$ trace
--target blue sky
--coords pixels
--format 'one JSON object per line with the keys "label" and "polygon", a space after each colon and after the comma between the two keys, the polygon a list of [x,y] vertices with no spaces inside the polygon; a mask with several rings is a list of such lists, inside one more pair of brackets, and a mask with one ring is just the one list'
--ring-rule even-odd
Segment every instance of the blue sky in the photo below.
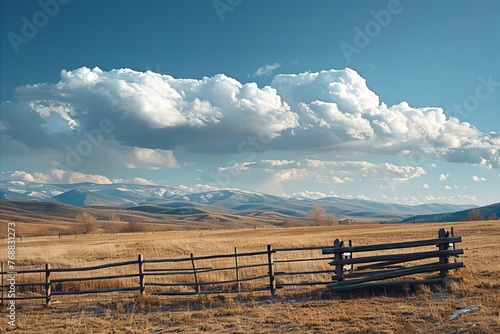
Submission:
{"label": "blue sky", "polygon": [[500,3],[496,1],[267,1],[248,0],[160,1],[83,1],[75,0],[1,1],[1,178],[54,183],[91,182],[130,182],[163,184],[193,191],[230,187],[290,196],[366,198],[380,201],[410,203],[442,202],[484,204],[498,202],[500,132]]}

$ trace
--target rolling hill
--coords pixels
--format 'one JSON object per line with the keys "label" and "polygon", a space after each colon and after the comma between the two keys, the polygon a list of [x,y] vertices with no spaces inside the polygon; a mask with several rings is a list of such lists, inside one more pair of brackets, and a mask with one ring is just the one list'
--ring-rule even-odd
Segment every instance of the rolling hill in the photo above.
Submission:
{"label": "rolling hill", "polygon": [[45,184],[16,181],[1,181],[0,186],[0,199],[8,201],[40,202],[59,203],[79,207],[99,206],[132,211],[153,213],[179,217],[184,219],[188,216],[199,217],[218,215],[225,215],[241,217],[267,217],[271,213],[282,217],[305,218],[313,205],[317,203],[324,207],[325,211],[340,218],[350,218],[398,221],[407,217],[414,217],[420,215],[440,214],[475,208],[473,205],[427,204],[413,206],[391,203],[385,203],[356,199],[346,199],[335,197],[327,197],[314,200],[307,198],[290,198],[234,189],[225,189],[196,193],[191,193],[172,187],[162,186],[127,184],[97,184],[89,183],[67,184]]}

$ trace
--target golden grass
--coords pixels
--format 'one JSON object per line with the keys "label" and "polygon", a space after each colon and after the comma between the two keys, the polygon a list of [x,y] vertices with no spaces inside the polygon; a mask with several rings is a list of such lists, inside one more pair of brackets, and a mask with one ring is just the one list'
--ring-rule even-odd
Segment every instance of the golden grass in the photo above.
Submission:
{"label": "golden grass", "polygon": [[[386,293],[360,292],[351,296],[324,296],[325,287],[278,290],[278,295],[273,299],[266,293],[246,293],[239,295],[228,295],[181,297],[146,295],[142,297],[135,293],[123,293],[77,296],[54,296],[51,309],[42,310],[39,304],[18,302],[17,319],[19,333],[144,333],[195,332],[202,331],[240,333],[278,333],[290,331],[300,333],[451,333],[500,333],[500,251],[497,244],[500,239],[500,226],[498,221],[454,223],[455,233],[463,238],[461,246],[465,252],[461,259],[467,267],[451,274],[464,278],[461,282],[450,281],[441,291],[445,296],[434,295],[435,287],[422,286],[415,292],[404,287]],[[190,254],[201,255],[232,253],[236,245],[239,252],[265,250],[265,245],[270,244],[275,248],[320,245],[330,245],[335,238],[352,239],[355,245],[434,238],[439,228],[450,226],[438,224],[385,225],[372,224],[348,226],[187,231],[165,232],[52,237],[25,237],[17,243],[17,256],[20,263],[40,266],[45,263],[62,267],[77,267],[136,259],[138,254],[143,254],[146,259],[184,257]],[[454,311],[473,304],[477,308],[452,320],[448,319]],[[3,313],[2,327],[11,330]],[[304,263],[303,268],[312,269],[313,264]],[[6,249],[6,242],[2,241],[1,249]]]}

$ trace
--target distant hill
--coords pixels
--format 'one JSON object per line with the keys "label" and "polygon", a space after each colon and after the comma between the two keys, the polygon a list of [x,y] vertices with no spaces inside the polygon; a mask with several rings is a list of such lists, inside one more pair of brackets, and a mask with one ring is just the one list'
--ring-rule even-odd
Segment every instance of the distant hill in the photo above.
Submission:
{"label": "distant hill", "polygon": [[495,216],[500,218],[500,203],[497,203],[486,206],[472,209],[464,210],[448,213],[438,214],[422,215],[418,215],[406,218],[400,221],[404,223],[411,222],[448,222],[461,221],[466,220],[471,218],[474,220],[483,220],[490,219]]}
{"label": "distant hill", "polygon": [[268,217],[271,213],[281,217],[304,218],[315,203],[320,204],[328,214],[332,214],[340,218],[354,218],[370,220],[385,220],[398,221],[408,216],[435,214],[470,209],[476,207],[472,205],[426,204],[413,206],[356,199],[346,199],[335,197],[327,197],[314,200],[307,198],[289,198],[254,192],[235,189],[225,189],[196,193],[190,193],[173,187],[149,185],[125,184],[97,184],[89,183],[67,184],[45,184],[16,181],[1,181],[0,186],[0,200],[36,202],[49,202],[60,203],[79,207],[100,206],[152,213],[187,217],[191,216],[199,218],[215,214],[243,217]]}

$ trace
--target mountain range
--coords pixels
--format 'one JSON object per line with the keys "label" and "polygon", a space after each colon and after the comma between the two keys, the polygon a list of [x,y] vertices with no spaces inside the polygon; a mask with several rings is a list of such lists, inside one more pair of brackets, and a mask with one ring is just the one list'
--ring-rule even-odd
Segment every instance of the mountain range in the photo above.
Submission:
{"label": "mountain range", "polygon": [[490,205],[478,208],[470,209],[447,213],[424,215],[419,215],[406,218],[400,221],[404,223],[409,222],[414,222],[418,223],[423,222],[452,222],[468,220],[473,220],[498,219],[500,216],[500,203],[496,203]]}
{"label": "mountain range", "polygon": [[378,202],[358,199],[346,199],[335,197],[329,197],[317,199],[303,198],[290,198],[234,189],[225,189],[196,193],[192,193],[176,188],[164,186],[127,184],[99,184],[89,183],[67,184],[45,184],[20,181],[0,181],[0,200],[11,201],[61,203],[78,207],[101,207],[120,208],[124,210],[139,211],[157,214],[163,214],[177,216],[189,216],[193,218],[202,218],[212,214],[225,214],[256,218],[269,216],[302,218],[306,217],[314,204],[320,204],[328,214],[332,214],[339,218],[365,219],[398,221],[410,217],[440,214],[472,209],[475,205],[435,204],[408,205]]}

